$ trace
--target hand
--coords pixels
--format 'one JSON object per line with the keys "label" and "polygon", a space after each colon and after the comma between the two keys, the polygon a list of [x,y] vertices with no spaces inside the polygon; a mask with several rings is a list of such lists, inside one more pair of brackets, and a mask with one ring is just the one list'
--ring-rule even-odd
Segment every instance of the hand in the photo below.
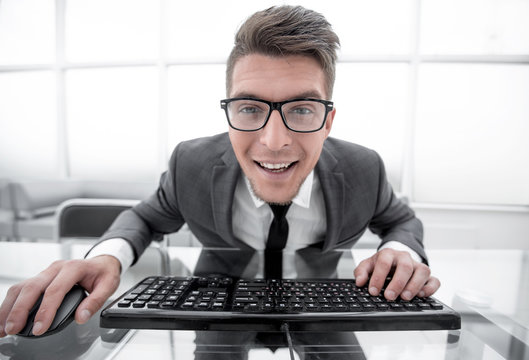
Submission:
{"label": "hand", "polygon": [[35,277],[14,285],[10,288],[0,308],[0,338],[10,334],[16,334],[24,327],[29,312],[42,293],[44,293],[43,299],[34,321],[33,332],[36,336],[43,334],[50,326],[57,310],[66,294],[76,283],[80,285],[91,294],[80,303],[75,314],[75,320],[80,324],[87,322],[92,315],[99,310],[111,294],[117,289],[120,279],[120,262],[114,256],[104,255],[85,260],[66,260],[56,261]]}
{"label": "hand", "polygon": [[354,271],[357,286],[365,286],[369,280],[368,290],[371,295],[378,296],[388,276],[393,272],[392,279],[386,288],[384,293],[384,297],[389,300],[395,300],[399,295],[404,300],[411,300],[414,296],[427,297],[435,293],[440,286],[440,282],[437,278],[430,276],[430,268],[425,264],[414,261],[407,251],[399,251],[387,248],[378,252],[369,258],[364,260],[358,265]]}

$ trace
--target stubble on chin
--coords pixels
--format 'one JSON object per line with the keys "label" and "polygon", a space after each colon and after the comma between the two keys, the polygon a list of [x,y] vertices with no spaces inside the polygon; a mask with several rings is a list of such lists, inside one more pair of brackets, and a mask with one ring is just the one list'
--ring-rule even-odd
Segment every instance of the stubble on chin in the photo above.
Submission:
{"label": "stubble on chin", "polygon": [[259,188],[251,178],[248,178],[250,184],[251,190],[256,197],[261,200],[269,204],[274,205],[287,205],[292,203],[292,201],[297,195],[305,179],[303,179],[297,183],[292,194],[289,194],[286,200],[284,201],[274,201],[269,198],[267,200],[267,197],[263,195]]}

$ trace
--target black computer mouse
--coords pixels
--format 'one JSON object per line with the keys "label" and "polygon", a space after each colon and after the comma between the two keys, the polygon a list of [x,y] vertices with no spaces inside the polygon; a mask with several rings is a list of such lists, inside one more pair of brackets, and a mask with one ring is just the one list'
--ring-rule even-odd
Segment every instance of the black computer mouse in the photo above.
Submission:
{"label": "black computer mouse", "polygon": [[[71,290],[67,293],[58,309],[50,327],[44,334],[37,336],[41,337],[57,333],[67,326],[74,318],[76,308],[86,296],[85,290],[80,285],[74,285]],[[25,337],[36,337],[32,331],[33,329],[34,319],[43,298],[43,293],[37,301],[29,313],[27,321],[25,326],[17,335]]]}

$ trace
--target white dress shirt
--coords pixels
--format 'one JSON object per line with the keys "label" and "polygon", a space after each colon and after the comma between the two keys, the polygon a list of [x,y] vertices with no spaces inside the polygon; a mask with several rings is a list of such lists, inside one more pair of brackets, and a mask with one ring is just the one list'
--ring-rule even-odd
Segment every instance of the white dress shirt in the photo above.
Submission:
{"label": "white dress shirt", "polygon": [[[312,171],[303,182],[288,211],[286,217],[289,224],[289,233],[285,251],[287,255],[283,257],[283,278],[296,278],[296,272],[293,266],[294,262],[291,258],[296,250],[304,248],[324,240],[326,231],[326,216],[324,199],[319,180]],[[264,250],[270,225],[273,219],[273,214],[270,207],[253,193],[248,179],[243,173],[236,184],[234,200],[232,207],[232,224],[235,237],[257,250]],[[122,273],[127,270],[135,259],[131,245],[125,240],[120,238],[114,238],[100,243],[90,251],[86,258],[91,258],[101,255],[113,255],[121,262],[121,269]],[[408,251],[415,261],[422,262],[421,257],[409,247],[397,241],[390,241],[381,247]],[[257,274],[262,276],[262,263]]]}

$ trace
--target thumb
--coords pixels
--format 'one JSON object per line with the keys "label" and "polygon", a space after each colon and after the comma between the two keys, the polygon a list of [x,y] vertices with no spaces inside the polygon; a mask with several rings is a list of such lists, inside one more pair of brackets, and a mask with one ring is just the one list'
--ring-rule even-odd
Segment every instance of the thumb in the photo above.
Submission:
{"label": "thumb", "polygon": [[110,279],[101,281],[98,285],[94,287],[93,291],[81,302],[76,311],[75,318],[76,322],[80,324],[84,324],[104,305],[106,301],[118,287],[119,281],[116,283]]}

